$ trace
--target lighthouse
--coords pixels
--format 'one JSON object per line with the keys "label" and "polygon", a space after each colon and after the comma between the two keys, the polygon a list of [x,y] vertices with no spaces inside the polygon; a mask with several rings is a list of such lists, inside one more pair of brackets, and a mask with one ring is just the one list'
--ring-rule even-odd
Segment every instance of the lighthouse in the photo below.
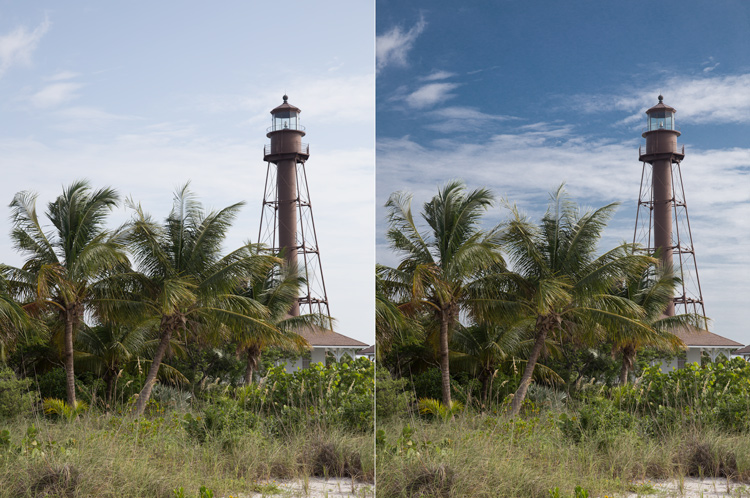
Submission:
{"label": "lighthouse", "polygon": [[670,269],[681,279],[682,283],[672,301],[665,311],[665,315],[674,317],[676,308],[679,313],[692,313],[705,318],[705,312],[695,256],[681,171],[681,163],[685,156],[685,148],[676,141],[681,134],[676,125],[675,118],[676,110],[663,102],[663,96],[659,95],[657,104],[647,110],[647,124],[642,136],[646,143],[639,148],[639,158],[642,163],[642,175],[633,243],[638,243],[649,253],[658,255],[663,267]]}
{"label": "lighthouse", "polygon": [[258,241],[284,258],[289,268],[295,268],[305,278],[306,284],[289,313],[293,316],[299,316],[301,307],[303,313],[317,313],[330,318],[329,309],[319,252],[305,165],[310,156],[309,145],[301,141],[307,132],[300,122],[301,110],[288,102],[288,96],[284,95],[282,104],[270,111],[272,119],[266,135],[271,140],[264,148],[264,160],[267,164],[267,170]]}

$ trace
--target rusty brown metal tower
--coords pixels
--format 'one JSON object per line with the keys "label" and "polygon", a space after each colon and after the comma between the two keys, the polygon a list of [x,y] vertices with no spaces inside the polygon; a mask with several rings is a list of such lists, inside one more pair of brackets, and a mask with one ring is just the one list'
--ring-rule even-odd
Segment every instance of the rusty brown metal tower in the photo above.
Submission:
{"label": "rusty brown metal tower", "polygon": [[677,144],[677,139],[681,134],[675,126],[675,109],[663,103],[663,95],[658,95],[659,103],[645,111],[648,117],[647,126],[642,135],[647,142],[639,148],[639,158],[643,166],[634,235],[634,242],[650,253],[658,253],[664,267],[671,267],[682,282],[665,314],[673,317],[676,310],[681,313],[694,313],[705,318],[705,311],[696,262],[680,165],[685,156],[684,145]]}
{"label": "rusty brown metal tower", "polygon": [[289,311],[292,316],[299,316],[301,307],[303,313],[317,313],[330,317],[330,313],[323,275],[305,168],[305,164],[309,156],[309,144],[302,143],[301,139],[305,136],[305,129],[300,123],[300,109],[288,103],[288,96],[284,95],[282,104],[270,111],[272,116],[272,126],[266,130],[271,143],[264,146],[264,161],[268,163],[258,240],[275,253],[281,253],[291,268],[296,268],[306,280],[306,286],[296,305]]}

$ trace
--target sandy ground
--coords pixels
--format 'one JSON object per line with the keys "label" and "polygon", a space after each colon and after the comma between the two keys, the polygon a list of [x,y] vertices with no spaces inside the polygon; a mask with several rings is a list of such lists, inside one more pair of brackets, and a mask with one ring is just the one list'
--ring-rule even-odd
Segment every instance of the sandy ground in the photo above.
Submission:
{"label": "sandy ground", "polygon": [[[736,498],[750,498],[750,485],[728,481],[723,478],[707,478],[702,480],[695,478],[686,478],[681,483],[678,481],[649,481],[645,484],[650,484],[656,491],[656,493],[648,494],[629,494],[626,498],[654,497],[657,498],[723,498],[727,497]],[[634,483],[642,486],[644,483]]]}
{"label": "sandy ground", "polygon": [[265,495],[258,493],[233,495],[237,498],[245,498],[266,496],[284,498],[319,498],[345,498],[349,497],[366,498],[375,498],[374,484],[370,483],[366,483],[345,478],[331,478],[326,480],[321,478],[311,478],[306,482],[297,480],[291,481],[275,481],[276,486],[283,491],[279,494]]}

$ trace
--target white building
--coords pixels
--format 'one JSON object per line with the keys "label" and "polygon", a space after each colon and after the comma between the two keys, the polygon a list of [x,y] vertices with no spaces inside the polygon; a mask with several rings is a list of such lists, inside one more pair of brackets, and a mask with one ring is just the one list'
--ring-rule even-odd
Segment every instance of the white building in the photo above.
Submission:
{"label": "white building", "polygon": [[746,360],[746,361],[750,361],[750,345],[749,345],[737,350],[736,350],[732,352],[732,356],[740,357]]}
{"label": "white building", "polygon": [[663,361],[661,364],[661,371],[666,373],[674,369],[684,368],[686,364],[693,363],[701,364],[701,355],[705,352],[712,361],[715,361],[719,354],[724,354],[725,358],[730,358],[733,351],[744,346],[732,340],[705,330],[700,330],[694,327],[684,327],[673,333],[680,338],[686,345],[686,359],[676,358],[669,362]]}
{"label": "white building", "polygon": [[374,361],[375,359],[375,345],[372,345],[367,348],[360,350],[356,353],[358,358],[359,357],[365,357],[369,359],[370,361]]}
{"label": "white building", "polygon": [[351,358],[355,358],[357,352],[368,345],[357,340],[330,330],[325,330],[318,327],[308,327],[297,333],[305,338],[311,347],[311,356],[309,359],[305,358],[299,358],[295,361],[287,361],[285,364],[285,370],[290,373],[302,368],[308,368],[310,364],[319,362],[325,364],[326,354],[330,352],[337,361],[340,361],[344,354],[348,354]]}

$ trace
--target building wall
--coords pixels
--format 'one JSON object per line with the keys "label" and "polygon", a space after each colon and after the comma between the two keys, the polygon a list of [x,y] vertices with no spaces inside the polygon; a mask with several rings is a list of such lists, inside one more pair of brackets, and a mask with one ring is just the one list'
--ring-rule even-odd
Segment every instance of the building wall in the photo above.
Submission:
{"label": "building wall", "polygon": [[[311,353],[311,357],[309,361],[310,364],[319,363],[325,364],[326,351],[330,348],[322,347],[313,347]],[[302,359],[298,359],[295,362],[287,361],[284,365],[286,373],[292,373],[295,371],[304,367]],[[336,348],[346,350],[351,357],[354,357],[356,351],[360,348]]]}

